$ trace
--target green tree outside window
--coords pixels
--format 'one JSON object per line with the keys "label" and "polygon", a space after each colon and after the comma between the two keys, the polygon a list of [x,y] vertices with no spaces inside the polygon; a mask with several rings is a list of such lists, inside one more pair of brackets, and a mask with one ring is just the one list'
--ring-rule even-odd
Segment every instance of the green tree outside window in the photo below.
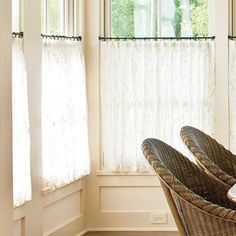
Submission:
{"label": "green tree outside window", "polygon": [[[135,0],[110,0],[111,6],[111,11],[110,15],[111,19],[111,37],[134,37],[135,27],[134,19],[135,7]],[[208,0],[189,0],[191,22],[190,23],[192,30],[194,36],[208,36]],[[175,10],[173,22],[173,26],[175,37],[181,37],[181,30],[183,22],[183,4],[182,0],[172,0],[175,6]],[[166,36],[174,36],[172,35],[163,35]],[[160,25],[156,27],[161,27]],[[157,36],[162,36],[161,34]],[[158,14],[158,11],[155,12]],[[164,1],[166,0],[159,0]]]}

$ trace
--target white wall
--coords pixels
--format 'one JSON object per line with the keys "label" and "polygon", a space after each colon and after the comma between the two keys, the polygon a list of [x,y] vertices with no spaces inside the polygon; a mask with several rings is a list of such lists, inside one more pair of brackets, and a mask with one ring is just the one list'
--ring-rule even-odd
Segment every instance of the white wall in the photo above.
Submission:
{"label": "white wall", "polygon": [[56,191],[51,193],[43,194],[39,191],[39,193],[41,200],[40,204],[33,201],[25,205],[14,210],[14,236],[50,235],[51,236],[73,236],[77,234],[86,230],[86,180],[85,179],[76,182]]}
{"label": "white wall", "polygon": [[215,34],[216,38],[215,43],[216,48],[215,53],[216,62],[215,66],[216,78],[216,137],[218,141],[227,147],[229,147],[229,113],[228,96],[229,92],[228,89],[228,44],[229,16],[228,18],[229,11],[228,9],[229,5],[229,1],[221,0],[215,0],[215,19],[214,17],[215,25]]}
{"label": "white wall", "polygon": [[12,150],[11,133],[12,129],[11,118],[12,114],[11,109],[11,1],[0,1],[0,40],[1,44],[0,55],[0,194],[0,228],[4,233],[4,235],[8,236],[12,235],[13,229],[11,220],[13,215],[12,206]]}
{"label": "white wall", "polygon": [[[89,112],[90,142],[92,161],[92,173],[88,179],[88,228],[91,230],[159,230],[169,231],[176,230],[176,227],[167,204],[163,193],[156,175],[151,173],[147,175],[118,175],[110,173],[99,172],[100,168],[101,152],[102,148],[101,144],[100,115],[100,109],[99,104],[100,100],[99,87],[99,45],[98,36],[100,35],[101,17],[99,14],[99,10],[102,12],[103,7],[99,4],[103,1],[85,0],[85,54],[87,69],[87,76],[89,96]],[[167,218],[167,222],[163,224],[150,224],[150,213],[154,212],[166,213]]]}
{"label": "white wall", "polygon": [[[14,209],[14,236],[40,236],[44,235],[57,236],[73,236],[85,230],[86,228],[86,178],[79,180],[74,183],[53,192],[42,192],[42,161],[41,138],[41,35],[41,0],[24,0],[23,28],[24,34],[24,49],[28,78],[29,109],[30,117],[31,151],[31,168],[33,200],[18,208]],[[4,232],[0,227],[0,232]],[[5,234],[0,233],[5,236]]]}
{"label": "white wall", "polygon": [[[101,19],[98,9],[103,10],[98,1],[90,0],[85,0],[85,50],[87,69],[89,96],[89,110],[90,118],[89,122],[90,128],[90,139],[93,168],[88,180],[88,228],[92,230],[154,230],[161,231],[176,230],[176,227],[157,178],[154,174],[146,175],[120,175],[109,173],[105,173],[100,171],[102,155],[101,135],[100,124],[100,110],[99,103],[100,99],[99,88],[99,43],[97,38],[101,34],[102,28]],[[228,108],[228,1],[222,0],[215,1],[210,0],[211,12],[212,16],[217,15],[210,23],[211,27],[212,35],[216,34],[216,104],[217,108],[216,113],[216,138],[228,148],[229,143],[229,127],[228,123],[229,119]],[[162,224],[150,224],[150,214],[154,212],[167,214],[167,222]]]}
{"label": "white wall", "polygon": [[[31,132],[31,169],[33,185],[33,200],[21,207],[14,209],[14,236],[40,236],[44,235],[57,236],[68,236],[78,234],[88,228],[92,230],[177,230],[157,178],[155,174],[139,175],[118,175],[110,173],[100,172],[101,149],[100,110],[99,103],[100,99],[99,88],[99,44],[98,37],[100,33],[100,19],[99,10],[100,6],[98,0],[84,0],[84,7],[85,31],[83,35],[87,73],[87,78],[89,113],[89,129],[92,164],[92,174],[88,177],[67,186],[54,192],[45,193],[41,192],[41,179],[42,175],[41,164],[41,121],[40,117],[41,97],[41,58],[40,19],[40,0],[25,0],[24,9],[25,55],[28,70]],[[13,229],[11,220],[13,213],[12,208],[11,137],[11,81],[11,31],[10,0],[0,1],[0,31],[2,46],[0,56],[0,193],[0,235],[12,235],[11,229]],[[216,19],[216,39],[217,113],[217,121],[216,133],[218,140],[228,146],[228,55],[227,38],[228,3],[224,0],[217,0],[215,6]],[[167,217],[166,223],[160,224],[150,224],[150,216],[152,212],[165,213]]]}

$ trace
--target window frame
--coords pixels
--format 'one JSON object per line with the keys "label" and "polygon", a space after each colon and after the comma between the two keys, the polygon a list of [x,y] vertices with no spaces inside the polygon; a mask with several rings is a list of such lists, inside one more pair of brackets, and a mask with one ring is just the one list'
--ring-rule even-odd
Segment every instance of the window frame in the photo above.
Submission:
{"label": "window frame", "polygon": [[236,2],[235,4],[234,0],[229,0],[229,33],[231,36],[235,36],[236,32]]}
{"label": "window frame", "polygon": [[[100,2],[101,8],[101,16],[103,16],[101,20],[102,26],[102,27],[101,31],[105,38],[106,37],[111,37],[111,3],[110,5],[111,0],[102,0],[101,4]],[[159,37],[161,33],[160,24],[161,20],[160,19],[160,12],[161,0],[157,0],[157,13],[156,17],[157,27],[157,35],[155,36]]]}
{"label": "window frame", "polygon": [[[111,37],[111,3],[110,5],[111,0],[101,0],[100,5],[101,11],[100,9],[102,19],[99,20],[101,21],[100,24],[101,24],[100,31],[104,37]],[[208,2],[208,35],[210,36],[214,35],[215,31],[214,14],[215,4],[215,0],[207,0]],[[162,37],[161,22],[161,0],[157,0],[157,13],[156,17],[157,27],[157,35],[154,37]],[[236,25],[236,16],[235,18],[235,27]],[[235,15],[236,13],[236,8],[235,10]],[[231,1],[233,2],[233,0],[228,0]]]}
{"label": "window frame", "polygon": [[[23,25],[24,27],[23,21],[24,11],[23,13],[24,9],[24,0],[17,0],[18,3],[17,6],[19,8],[14,10],[18,11],[17,28],[19,29],[15,30],[14,31],[15,26],[13,24],[15,23],[13,18],[13,14],[12,17],[12,31],[20,32],[23,31]],[[12,3],[12,14],[14,11],[13,6],[14,8],[13,0]]]}
{"label": "window frame", "polygon": [[[97,169],[97,175],[100,176],[151,176],[155,175],[152,170],[146,173],[139,173],[135,172],[127,173],[115,173],[111,171],[104,171],[104,146],[102,138],[102,115],[100,112],[99,117],[99,134],[100,132],[99,141],[99,159]],[[99,30],[100,36],[107,37],[111,37],[111,31],[110,12],[111,8],[110,3],[111,0],[100,0],[99,4],[100,10],[99,19],[100,23],[99,26]],[[219,8],[217,3],[215,2],[218,0],[207,0],[208,2],[208,35],[213,37],[216,33],[216,26],[217,28],[216,19],[216,8]],[[157,6],[160,9],[157,9],[157,13],[158,21],[157,30],[158,34],[157,37],[161,37],[161,26],[160,28],[161,20],[161,0],[156,0],[158,1]],[[99,95],[99,105],[101,108],[102,104],[101,95]],[[218,61],[216,60],[221,60],[221,56],[218,58],[214,60]],[[236,25],[236,16],[235,18],[235,27]],[[235,9],[235,15],[236,13],[236,7]],[[228,1],[232,1],[234,0],[230,0]],[[100,60],[99,58],[99,62],[100,64]],[[100,78],[99,76],[99,80],[100,82]]]}
{"label": "window frame", "polygon": [[[77,36],[81,31],[80,19],[79,19],[81,15],[81,0],[60,0],[62,4],[61,3],[62,6],[60,10],[60,21],[61,25],[59,26],[60,30],[57,34],[60,35],[73,36]],[[50,13],[49,6],[50,0],[41,0],[44,5],[41,10],[44,11],[44,17],[42,17],[42,19],[41,26],[43,23],[43,30],[42,34],[46,34],[47,35],[51,33],[49,33],[50,25]]]}

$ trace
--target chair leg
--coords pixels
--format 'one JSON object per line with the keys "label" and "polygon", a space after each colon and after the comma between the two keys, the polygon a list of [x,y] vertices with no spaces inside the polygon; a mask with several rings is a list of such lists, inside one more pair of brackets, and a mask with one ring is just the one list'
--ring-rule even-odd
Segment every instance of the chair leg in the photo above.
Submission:
{"label": "chair leg", "polygon": [[187,236],[187,234],[185,230],[182,222],[179,215],[175,204],[170,191],[166,185],[164,184],[162,180],[160,180],[161,185],[167,200],[168,204],[170,208],[176,224],[180,234],[180,236]]}

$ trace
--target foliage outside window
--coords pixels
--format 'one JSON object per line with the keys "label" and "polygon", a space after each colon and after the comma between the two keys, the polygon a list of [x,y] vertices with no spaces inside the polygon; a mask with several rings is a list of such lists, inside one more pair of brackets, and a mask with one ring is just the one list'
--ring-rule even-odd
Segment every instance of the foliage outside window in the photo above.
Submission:
{"label": "foliage outside window", "polygon": [[111,13],[110,11],[111,35],[113,37],[150,37],[161,36],[165,37],[172,36],[176,37],[187,36],[208,36],[208,0],[110,0],[110,5]]}
{"label": "foliage outside window", "polygon": [[189,0],[192,2],[191,5],[191,12],[192,26],[194,34],[194,35],[199,36],[207,36],[208,34],[208,2],[205,0]]}

